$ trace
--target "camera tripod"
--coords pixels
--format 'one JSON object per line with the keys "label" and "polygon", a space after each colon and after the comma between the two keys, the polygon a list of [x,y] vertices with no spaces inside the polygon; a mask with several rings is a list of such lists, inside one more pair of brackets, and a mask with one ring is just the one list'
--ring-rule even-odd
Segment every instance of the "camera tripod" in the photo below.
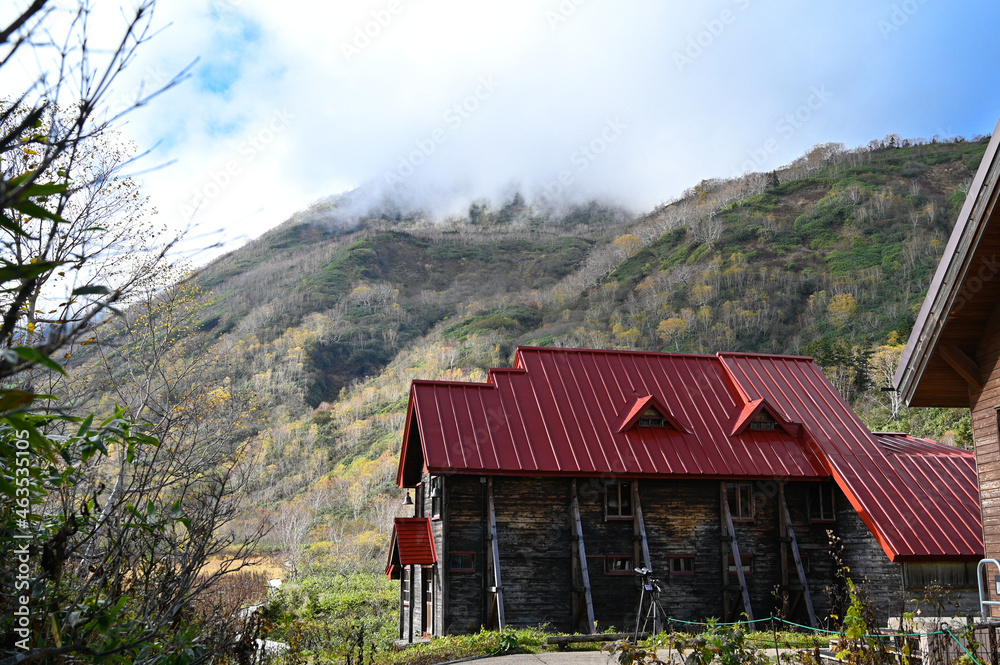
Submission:
{"label": "camera tripod", "polygon": [[653,635],[661,633],[663,619],[666,615],[660,603],[660,596],[662,592],[660,580],[652,576],[652,571],[646,568],[637,568],[634,572],[642,578],[642,585],[637,615],[634,642],[638,643],[640,633],[644,632],[651,619],[653,623]]}

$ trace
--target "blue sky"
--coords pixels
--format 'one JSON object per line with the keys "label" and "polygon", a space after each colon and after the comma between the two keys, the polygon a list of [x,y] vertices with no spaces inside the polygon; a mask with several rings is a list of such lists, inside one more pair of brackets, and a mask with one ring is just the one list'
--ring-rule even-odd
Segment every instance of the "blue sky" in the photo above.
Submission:
{"label": "blue sky", "polygon": [[889,134],[925,138],[992,133],[1000,114],[1000,75],[990,54],[1000,21],[992,3],[932,0],[775,2],[740,0],[633,2],[628,0],[374,1],[165,0],[157,9],[157,23],[164,27],[118,85],[122,95],[145,79],[152,86],[199,57],[191,79],[130,118],[122,130],[142,149],[157,146],[149,160],[170,165],[144,176],[164,224],[194,227],[194,233],[216,232],[232,247],[278,224],[320,198],[366,184],[371,188],[402,187],[412,202],[440,215],[465,210],[472,199],[505,197],[516,188],[530,198],[547,192],[571,199],[609,197],[642,212],[707,178],[734,176],[746,170],[769,170],[788,163],[820,142],[844,142],[849,148]]}

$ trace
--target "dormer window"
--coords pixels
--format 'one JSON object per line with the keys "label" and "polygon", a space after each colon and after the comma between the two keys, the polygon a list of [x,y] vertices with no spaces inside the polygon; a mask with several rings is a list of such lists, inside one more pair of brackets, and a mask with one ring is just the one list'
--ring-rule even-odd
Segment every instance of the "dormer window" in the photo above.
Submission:
{"label": "dormer window", "polygon": [[636,424],[640,427],[665,427],[665,419],[661,413],[654,407],[650,407],[641,415]]}
{"label": "dormer window", "polygon": [[777,422],[765,409],[761,409],[751,421],[748,426],[752,430],[774,430],[777,426]]}
{"label": "dormer window", "polygon": [[[682,433],[689,433],[688,429],[683,426],[677,419],[658,399],[651,395],[643,395],[641,396],[633,396],[620,413],[615,428],[618,432],[622,433],[634,428],[658,428],[664,430],[671,430]],[[660,432],[654,435],[659,436]]]}
{"label": "dormer window", "polygon": [[740,412],[734,416],[730,436],[736,436],[747,430],[760,431],[775,431],[780,430],[793,437],[799,437],[802,433],[802,427],[801,423],[790,421],[786,415],[769,404],[762,397],[746,403]]}

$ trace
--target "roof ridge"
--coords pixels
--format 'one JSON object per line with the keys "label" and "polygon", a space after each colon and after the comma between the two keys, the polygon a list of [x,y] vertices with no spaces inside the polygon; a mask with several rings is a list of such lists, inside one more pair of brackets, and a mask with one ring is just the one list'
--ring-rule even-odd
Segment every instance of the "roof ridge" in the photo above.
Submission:
{"label": "roof ridge", "polygon": [[724,352],[719,352],[715,355],[720,358],[727,357],[747,357],[766,358],[783,359],[801,361],[814,362],[814,358],[810,356],[791,354],[761,353],[753,352],[739,352],[728,351]]}
{"label": "roof ridge", "polygon": [[681,353],[675,352],[663,352],[621,349],[595,349],[563,347],[529,346],[518,346],[515,353],[520,353],[524,351],[533,352],[539,351],[544,352],[554,352],[577,353],[596,355],[633,355],[642,356],[696,358],[714,359],[717,355],[711,354]]}
{"label": "roof ridge", "polygon": [[423,379],[412,379],[412,385],[453,386],[468,388],[496,388],[495,384],[488,382],[480,382],[449,380]]}

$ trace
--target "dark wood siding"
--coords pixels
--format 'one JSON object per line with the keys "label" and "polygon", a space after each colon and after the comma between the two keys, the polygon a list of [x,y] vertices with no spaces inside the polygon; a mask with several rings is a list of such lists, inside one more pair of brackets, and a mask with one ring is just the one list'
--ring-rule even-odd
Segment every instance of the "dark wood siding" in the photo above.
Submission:
{"label": "dark wood siding", "polygon": [[[546,625],[554,631],[586,631],[586,611],[579,582],[574,586],[573,554],[576,546],[571,527],[571,479],[495,477],[494,494],[506,618],[509,626]],[[665,589],[660,602],[669,617],[695,621],[723,615],[722,567],[729,564],[721,549],[720,480],[642,480],[638,486],[654,573]],[[442,633],[475,633],[488,619],[492,580],[489,576],[485,480],[475,476],[448,476],[444,486],[445,502],[441,520],[433,522],[439,554],[438,611]],[[894,608],[901,594],[901,567],[890,562],[843,495],[836,491],[836,522],[811,522],[808,513],[808,483],[790,482],[784,488],[792,524],[801,553],[808,561],[807,579],[817,615],[824,618],[831,610],[828,590],[836,583],[827,530],[841,534],[847,553],[845,561],[857,579],[869,578],[879,607]],[[605,567],[613,557],[631,556],[634,567],[642,565],[641,547],[635,538],[633,521],[607,519],[604,500],[610,480],[578,479],[578,496],[597,628],[632,629],[635,624],[640,589],[637,576],[608,574]],[[734,524],[742,554],[753,556],[754,572],[746,578],[755,616],[764,617],[781,609],[773,591],[782,582],[778,482],[754,481],[754,520]],[[450,572],[449,552],[474,552],[474,571]],[[691,574],[670,574],[670,556],[693,556]],[[420,570],[416,570],[413,585],[415,626],[421,626]],[[742,610],[737,577],[728,575],[736,615]],[[800,598],[788,618],[805,623],[808,615]],[[793,564],[789,563],[789,586],[794,597],[799,582]],[[420,495],[419,510],[427,508],[426,497]]]}
{"label": "dark wood siding", "polygon": [[506,478],[494,478],[494,496],[506,616],[508,625],[516,627],[548,624],[557,631],[572,630],[572,546],[569,512],[570,480],[563,479]]}
{"label": "dark wood siding", "polygon": [[850,570],[850,578],[861,588],[863,596],[868,598],[877,618],[883,625],[888,616],[900,616],[905,607],[906,600],[902,584],[902,568],[901,564],[891,562],[854,509],[843,495],[838,492],[836,533],[842,541],[844,563]]}
{"label": "dark wood siding", "polygon": [[980,494],[984,536],[984,546],[987,558],[997,558],[1000,554],[1000,443],[998,439],[998,421],[997,408],[1000,404],[1000,308],[997,308],[984,332],[975,359],[979,366],[984,383],[981,390],[970,389],[970,400]]}
{"label": "dark wood siding", "polygon": [[[653,571],[663,582],[667,591],[661,602],[665,612],[673,618],[695,620],[710,616],[721,617],[723,612],[721,585],[722,562],[720,548],[719,481],[676,481],[642,480],[639,485],[639,493],[645,521]],[[669,558],[673,555],[694,555],[693,574],[673,576],[669,575]]]}
{"label": "dark wood siding", "polygon": [[[837,532],[837,522],[811,521],[808,510],[810,483],[787,483],[785,491],[786,501],[800,552],[803,557],[807,557],[809,570],[806,576],[812,600],[817,617],[825,617],[832,611],[830,589],[835,583],[835,564],[831,553],[829,532]],[[807,624],[807,614],[803,604],[800,600],[788,618],[799,623]],[[839,489],[833,488],[835,510],[850,508],[850,504]],[[794,563],[790,560],[788,565],[790,585],[797,588],[798,584]],[[886,553],[878,546],[877,551],[872,554],[887,560]],[[868,533],[867,538],[874,542],[874,538]]]}
{"label": "dark wood siding", "polygon": [[[636,545],[633,534],[633,518],[606,519],[605,512],[607,491],[617,492],[617,481],[590,478],[578,480],[578,494],[586,553],[591,558],[589,574],[591,583],[595,620],[601,630],[612,626],[624,630],[627,624],[632,624],[638,604],[638,582],[635,575],[606,571],[613,558],[632,557],[632,569],[639,566]],[[584,611],[581,623],[585,623],[586,615]]]}
{"label": "dark wood siding", "polygon": [[[446,633],[468,633],[478,631],[484,622],[484,589],[483,576],[486,562],[484,505],[485,497],[485,478],[470,476],[449,476],[446,482],[445,517],[449,532],[448,550],[439,553],[447,583],[445,595],[448,611],[444,623]],[[449,571],[449,551],[473,552],[475,573]]]}

